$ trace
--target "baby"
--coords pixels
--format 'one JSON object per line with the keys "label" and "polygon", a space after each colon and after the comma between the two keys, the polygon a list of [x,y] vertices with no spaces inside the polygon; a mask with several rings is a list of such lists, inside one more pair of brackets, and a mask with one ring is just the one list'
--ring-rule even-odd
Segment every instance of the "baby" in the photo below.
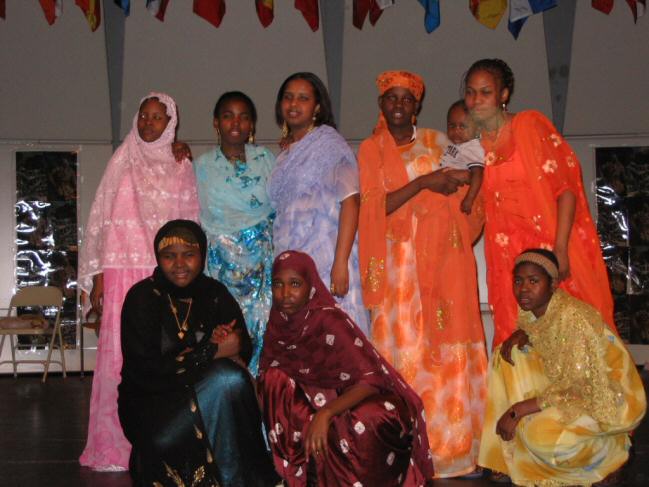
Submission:
{"label": "baby", "polygon": [[441,167],[446,167],[463,170],[468,170],[470,174],[469,181],[469,188],[461,204],[461,211],[470,215],[475,198],[479,192],[483,180],[484,164],[484,151],[476,134],[476,126],[470,116],[463,100],[459,100],[452,104],[447,113],[447,135],[451,142],[444,154],[441,161]]}

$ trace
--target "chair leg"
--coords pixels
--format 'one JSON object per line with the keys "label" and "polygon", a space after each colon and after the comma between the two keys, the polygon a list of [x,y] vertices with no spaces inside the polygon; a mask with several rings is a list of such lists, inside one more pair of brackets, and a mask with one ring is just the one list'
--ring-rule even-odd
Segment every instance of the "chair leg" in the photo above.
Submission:
{"label": "chair leg", "polygon": [[[9,335],[10,345],[12,358],[13,372],[14,378],[17,379],[17,366],[15,352],[14,339],[14,335]],[[16,347],[17,345],[17,341],[18,337],[16,335]]]}
{"label": "chair leg", "polygon": [[64,379],[66,378],[66,367],[65,360],[64,347],[64,343],[62,337],[62,329],[60,323],[59,324],[58,330],[59,342],[59,349],[61,357],[62,370],[62,374]]}
{"label": "chair leg", "polygon": [[52,353],[55,340],[57,333],[57,329],[55,324],[55,329],[53,330],[52,337],[50,341],[47,357],[44,368],[44,372],[42,380],[43,383],[45,383],[47,378]]}

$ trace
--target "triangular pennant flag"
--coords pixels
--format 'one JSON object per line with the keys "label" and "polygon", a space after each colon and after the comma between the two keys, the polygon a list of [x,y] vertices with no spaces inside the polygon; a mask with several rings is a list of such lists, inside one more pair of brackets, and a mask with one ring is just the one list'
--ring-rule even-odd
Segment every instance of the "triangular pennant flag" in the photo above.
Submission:
{"label": "triangular pennant flag", "polygon": [[146,5],[147,10],[156,18],[162,22],[164,18],[169,1],[170,0],[147,0]]}
{"label": "triangular pennant flag", "polygon": [[608,15],[612,11],[614,4],[614,0],[591,0],[591,4],[593,8],[602,12]]}
{"label": "triangular pennant flag", "polygon": [[510,0],[510,7],[508,28],[515,39],[518,39],[520,32],[528,17],[534,14],[536,14],[557,6],[557,0]]}
{"label": "triangular pennant flag", "polygon": [[394,0],[354,0],[353,5],[353,25],[359,29],[362,29],[365,20],[369,12],[369,20],[372,25],[375,25],[382,13],[384,9],[394,6]]}
{"label": "triangular pennant flag", "polygon": [[369,11],[374,0],[353,0],[353,25],[360,30],[362,30],[363,25]]}
{"label": "triangular pennant flag", "polygon": [[101,11],[100,0],[76,0],[76,5],[80,7],[84,14],[92,31],[96,31],[100,24],[101,20]]}
{"label": "triangular pennant flag", "polygon": [[117,6],[123,10],[125,15],[128,16],[130,13],[130,0],[114,0],[114,2]]}
{"label": "triangular pennant flag", "polygon": [[5,19],[6,19],[6,7],[5,0],[0,0],[0,18]]}
{"label": "triangular pennant flag", "polygon": [[295,8],[301,11],[305,19],[310,27],[314,32],[318,30],[319,26],[319,13],[318,0],[295,0],[294,4]]}
{"label": "triangular pennant flag", "polygon": [[269,26],[273,22],[274,18],[274,9],[273,0],[255,0],[257,14],[261,24],[265,28]]}
{"label": "triangular pennant flag", "polygon": [[424,23],[427,33],[433,32],[440,24],[441,17],[440,16],[440,9],[439,0],[419,0],[419,3],[423,6],[425,10],[425,14]]}
{"label": "triangular pennant flag", "polygon": [[646,0],[626,0],[626,1],[630,8],[632,12],[634,18],[634,22],[638,23],[637,22],[638,18],[644,15],[646,8]]}
{"label": "triangular pennant flag", "polygon": [[507,0],[470,0],[470,9],[474,17],[482,24],[491,29],[495,29],[506,10],[507,6]]}
{"label": "triangular pennant flag", "polygon": [[384,10],[395,5],[393,0],[374,0],[370,7],[369,16],[369,20],[372,26],[375,26],[378,20],[381,16]]}
{"label": "triangular pennant flag", "polygon": [[61,14],[62,8],[62,4],[61,0],[38,0],[44,12],[47,21],[49,25],[52,25]]}
{"label": "triangular pennant flag", "polygon": [[194,0],[193,11],[195,14],[203,18],[216,27],[219,27],[226,12],[225,0]]}

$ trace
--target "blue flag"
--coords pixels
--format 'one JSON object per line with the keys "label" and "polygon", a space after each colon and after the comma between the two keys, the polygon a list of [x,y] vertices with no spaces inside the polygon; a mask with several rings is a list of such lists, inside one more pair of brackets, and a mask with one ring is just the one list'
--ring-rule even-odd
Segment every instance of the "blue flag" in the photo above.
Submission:
{"label": "blue flag", "polygon": [[528,17],[554,7],[557,5],[557,0],[510,0],[509,8],[510,6],[508,29],[515,39],[518,39],[520,32]]}
{"label": "blue flag", "polygon": [[440,24],[440,11],[439,0],[418,0],[420,4],[424,7],[425,11],[425,18],[424,22],[427,33],[433,32]]}
{"label": "blue flag", "polygon": [[130,13],[130,0],[114,0],[114,3],[122,9],[127,17]]}

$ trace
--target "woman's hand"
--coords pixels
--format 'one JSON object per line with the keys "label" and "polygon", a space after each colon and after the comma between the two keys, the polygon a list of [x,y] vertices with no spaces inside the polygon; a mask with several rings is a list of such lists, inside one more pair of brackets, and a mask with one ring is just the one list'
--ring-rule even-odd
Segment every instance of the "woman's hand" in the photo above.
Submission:
{"label": "woman's hand", "polygon": [[233,329],[236,323],[236,319],[233,319],[230,323],[217,325],[214,329],[210,338],[211,343],[219,344],[226,339],[229,334],[233,332]]}
{"label": "woman's hand", "polygon": [[418,177],[420,191],[421,190],[426,189],[432,192],[448,195],[456,192],[458,187],[462,184],[462,181],[453,177],[452,175],[446,175],[453,170],[446,171],[437,171]]}
{"label": "woman's hand", "polygon": [[186,143],[181,141],[176,142],[172,143],[172,152],[176,161],[176,162],[180,163],[185,160],[192,161],[192,155],[190,147]]}
{"label": "woman's hand", "polygon": [[537,398],[531,398],[514,404],[504,413],[498,421],[496,427],[496,432],[503,440],[508,441],[512,440],[514,437],[516,428],[521,419],[526,416],[541,411],[541,409],[538,405]]}
{"label": "woman's hand", "polygon": [[103,312],[104,283],[104,276],[102,272],[93,276],[93,286],[90,295],[90,300],[91,308],[88,315],[92,312],[96,313],[99,316],[101,316]]}
{"label": "woman's hand", "polygon": [[317,459],[321,454],[328,458],[328,448],[327,439],[332,413],[327,408],[323,408],[314,414],[310,424],[309,424],[304,441],[307,460],[313,454]]}
{"label": "woman's hand", "polygon": [[334,296],[343,297],[347,294],[349,288],[349,275],[347,262],[335,259],[331,271],[331,285],[330,290]]}
{"label": "woman's hand", "polygon": [[231,323],[219,325],[215,328],[209,340],[213,343],[218,344],[218,348],[213,358],[231,358],[238,355],[241,349],[241,342],[239,334],[234,328],[236,320],[232,320]]}
{"label": "woman's hand", "polygon": [[511,334],[509,338],[502,343],[500,353],[501,356],[504,360],[512,365],[515,365],[511,357],[511,352],[514,346],[516,346],[520,349],[529,343],[529,338],[525,331],[518,329]]}
{"label": "woman's hand", "polygon": [[568,252],[567,248],[555,247],[554,252],[556,256],[559,263],[559,281],[562,281],[570,276],[570,265]]}

